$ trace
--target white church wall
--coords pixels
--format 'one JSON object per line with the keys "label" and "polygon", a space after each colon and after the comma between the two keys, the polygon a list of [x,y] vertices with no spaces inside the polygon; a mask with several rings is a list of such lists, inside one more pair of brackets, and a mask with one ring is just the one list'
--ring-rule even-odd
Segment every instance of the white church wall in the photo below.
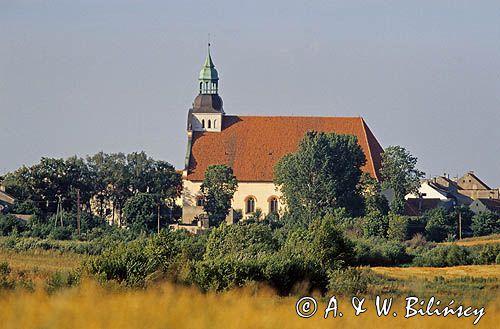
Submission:
{"label": "white church wall", "polygon": [[[269,202],[272,197],[277,197],[278,201],[278,210],[281,214],[284,209],[281,199],[281,194],[272,182],[239,182],[237,191],[235,193],[232,202],[232,208],[236,210],[241,210],[244,217],[248,217],[252,214],[245,214],[246,201],[249,197],[253,197],[255,200],[255,209],[260,209],[264,215],[268,214],[270,205]],[[181,198],[183,208],[190,208],[189,214],[183,215],[183,222],[190,222],[195,215],[191,210],[195,207],[199,209],[200,213],[202,212],[202,207],[196,207],[196,198],[201,195],[200,190],[201,182],[195,182],[187,180],[183,180],[183,189]]]}

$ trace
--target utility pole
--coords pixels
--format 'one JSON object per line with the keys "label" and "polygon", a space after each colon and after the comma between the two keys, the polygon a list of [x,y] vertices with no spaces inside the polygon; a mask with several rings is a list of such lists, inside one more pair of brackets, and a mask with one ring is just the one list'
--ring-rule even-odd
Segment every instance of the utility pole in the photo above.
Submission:
{"label": "utility pole", "polygon": [[58,202],[57,206],[55,222],[55,226],[57,225],[57,221],[59,217],[59,219],[61,227],[63,227],[63,212],[62,201],[62,197],[59,193],[57,196],[58,198]]}
{"label": "utility pole", "polygon": [[157,208],[157,233],[160,234],[160,203],[158,203]]}
{"label": "utility pole", "polygon": [[77,213],[76,217],[77,221],[77,234],[80,235],[80,214],[81,216],[80,207],[80,189],[78,189],[76,190],[77,194]]}
{"label": "utility pole", "polygon": [[459,213],[459,219],[458,217],[459,221],[459,240],[463,239],[462,238],[462,218],[460,210]]}

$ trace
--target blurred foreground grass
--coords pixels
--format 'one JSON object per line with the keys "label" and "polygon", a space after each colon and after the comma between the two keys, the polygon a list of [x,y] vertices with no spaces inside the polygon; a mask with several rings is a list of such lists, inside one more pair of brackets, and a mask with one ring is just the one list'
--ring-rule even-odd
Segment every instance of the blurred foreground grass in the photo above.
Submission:
{"label": "blurred foreground grass", "polygon": [[324,319],[323,315],[327,300],[319,298],[318,312],[312,317],[308,319],[299,318],[295,312],[295,303],[299,297],[278,297],[271,291],[264,289],[239,289],[219,294],[213,293],[204,294],[195,289],[165,283],[145,290],[136,290],[117,288],[104,288],[90,281],[84,281],[77,287],[64,289],[52,295],[47,294],[43,289],[38,289],[33,293],[22,291],[3,292],[0,296],[0,327],[7,328],[177,328],[339,328],[495,328],[500,318],[500,301],[498,296],[487,305],[481,305],[481,300],[468,303],[476,307],[486,306],[486,313],[477,325],[473,326],[474,317],[416,317],[404,319],[404,298],[395,298],[393,309],[399,316],[377,317],[372,300],[364,303],[368,311],[356,317],[348,299],[342,299],[339,303],[339,308],[345,315],[341,317]]}

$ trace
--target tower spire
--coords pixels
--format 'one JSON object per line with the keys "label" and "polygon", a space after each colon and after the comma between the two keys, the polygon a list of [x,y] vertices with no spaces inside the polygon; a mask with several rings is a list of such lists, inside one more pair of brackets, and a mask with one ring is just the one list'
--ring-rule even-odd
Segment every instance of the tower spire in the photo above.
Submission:
{"label": "tower spire", "polygon": [[211,46],[210,39],[208,39],[207,57],[206,58],[203,66],[200,72],[199,77],[199,86],[200,86],[199,90],[200,94],[218,94],[218,73],[213,62],[211,55]]}

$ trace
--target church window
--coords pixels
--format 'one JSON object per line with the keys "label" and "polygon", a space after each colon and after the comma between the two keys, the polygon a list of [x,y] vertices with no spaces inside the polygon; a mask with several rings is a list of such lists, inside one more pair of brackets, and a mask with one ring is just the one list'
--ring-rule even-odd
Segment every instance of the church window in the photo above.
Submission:
{"label": "church window", "polygon": [[205,128],[205,121],[203,118],[202,123],[202,128]]}
{"label": "church window", "polygon": [[248,197],[246,200],[246,213],[254,213],[255,211],[255,198],[253,197]]}
{"label": "church window", "polygon": [[276,197],[272,197],[269,201],[269,213],[277,213],[278,211],[278,199]]}
{"label": "church window", "polygon": [[211,128],[211,120],[208,120],[208,128]]}
{"label": "church window", "polygon": [[216,120],[214,120],[213,124],[213,128],[216,128]]}

